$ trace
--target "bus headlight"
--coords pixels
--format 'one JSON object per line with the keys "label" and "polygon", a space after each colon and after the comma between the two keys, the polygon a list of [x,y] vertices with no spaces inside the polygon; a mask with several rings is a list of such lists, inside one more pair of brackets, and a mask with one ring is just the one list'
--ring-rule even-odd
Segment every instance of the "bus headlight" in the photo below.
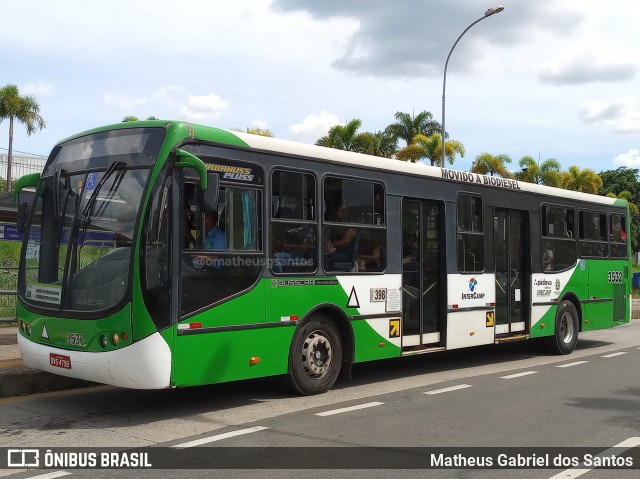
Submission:
{"label": "bus headlight", "polygon": [[112,341],[114,346],[118,346],[120,338],[119,337],[117,333],[114,333],[112,337]]}
{"label": "bus headlight", "polygon": [[32,333],[32,329],[30,324],[27,324],[26,329],[28,335],[30,336]]}
{"label": "bus headlight", "polygon": [[103,334],[100,338],[100,344],[102,348],[106,348],[108,341],[106,336],[104,335]]}

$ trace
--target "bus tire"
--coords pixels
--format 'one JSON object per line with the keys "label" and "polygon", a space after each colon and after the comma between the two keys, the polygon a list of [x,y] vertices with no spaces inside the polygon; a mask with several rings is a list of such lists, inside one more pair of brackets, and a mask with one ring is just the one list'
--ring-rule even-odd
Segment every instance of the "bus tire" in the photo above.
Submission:
{"label": "bus tire", "polygon": [[577,311],[572,301],[564,300],[558,307],[556,315],[555,328],[555,334],[546,338],[546,345],[549,352],[562,355],[569,354],[575,349],[577,343],[579,330],[579,324]]}
{"label": "bus tire", "polygon": [[333,321],[323,314],[315,314],[309,321],[297,330],[292,341],[289,358],[289,372],[288,379],[289,385],[294,392],[303,395],[312,395],[325,392],[332,387],[339,375],[342,361],[342,348],[339,333]]}

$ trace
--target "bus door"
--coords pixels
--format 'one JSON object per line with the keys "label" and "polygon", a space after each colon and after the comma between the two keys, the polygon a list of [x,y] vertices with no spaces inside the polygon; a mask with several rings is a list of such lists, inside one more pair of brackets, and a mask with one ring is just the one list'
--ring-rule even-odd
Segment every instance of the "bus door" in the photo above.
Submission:
{"label": "bus door", "polygon": [[[180,323],[177,327],[175,345],[174,380],[176,385],[201,384],[226,380],[239,374],[237,368],[248,363],[243,358],[260,355],[254,336],[261,332],[255,327],[265,323],[265,282],[260,281],[265,263],[262,234],[263,189],[237,181],[220,181],[216,202],[210,198],[211,187],[203,193],[192,178],[186,175],[181,190],[182,197],[177,212],[176,229],[182,231],[177,240],[180,251],[180,286],[179,311]],[[229,160],[217,160],[209,164],[209,178],[223,168],[239,168]],[[262,181],[262,172],[256,167],[248,168],[244,163],[236,162],[251,172]],[[210,178],[209,185],[216,184]]]}
{"label": "bus door", "polygon": [[442,256],[441,237],[442,206],[436,202],[404,199],[402,209],[402,215],[403,309],[403,347],[441,343],[441,301],[440,296],[443,283],[441,260]]}
{"label": "bus door", "polygon": [[494,215],[495,286],[496,292],[495,335],[507,334],[526,330],[526,312],[528,284],[525,263],[525,228],[526,216],[524,212],[509,210],[496,209]]}

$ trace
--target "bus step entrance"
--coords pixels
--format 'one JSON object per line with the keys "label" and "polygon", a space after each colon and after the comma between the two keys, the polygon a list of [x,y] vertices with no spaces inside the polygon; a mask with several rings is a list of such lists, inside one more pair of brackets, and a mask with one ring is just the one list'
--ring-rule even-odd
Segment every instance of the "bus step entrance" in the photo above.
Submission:
{"label": "bus step entrance", "polygon": [[520,333],[521,334],[514,334],[510,335],[498,336],[495,339],[495,344],[499,343],[512,342],[521,341],[525,340],[529,338],[529,335]]}
{"label": "bus step entrance", "polygon": [[446,348],[442,346],[433,346],[421,345],[419,346],[410,346],[402,348],[402,356],[408,356],[413,355],[430,353],[437,352],[441,352],[446,350]]}

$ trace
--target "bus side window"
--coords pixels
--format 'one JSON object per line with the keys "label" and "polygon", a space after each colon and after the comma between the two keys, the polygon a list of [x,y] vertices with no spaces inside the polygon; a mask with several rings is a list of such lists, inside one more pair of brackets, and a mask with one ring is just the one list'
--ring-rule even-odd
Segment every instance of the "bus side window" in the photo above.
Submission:
{"label": "bus side window", "polygon": [[483,211],[483,202],[481,197],[467,194],[459,194],[457,202],[457,260],[459,273],[472,273],[484,271],[484,252]]}

